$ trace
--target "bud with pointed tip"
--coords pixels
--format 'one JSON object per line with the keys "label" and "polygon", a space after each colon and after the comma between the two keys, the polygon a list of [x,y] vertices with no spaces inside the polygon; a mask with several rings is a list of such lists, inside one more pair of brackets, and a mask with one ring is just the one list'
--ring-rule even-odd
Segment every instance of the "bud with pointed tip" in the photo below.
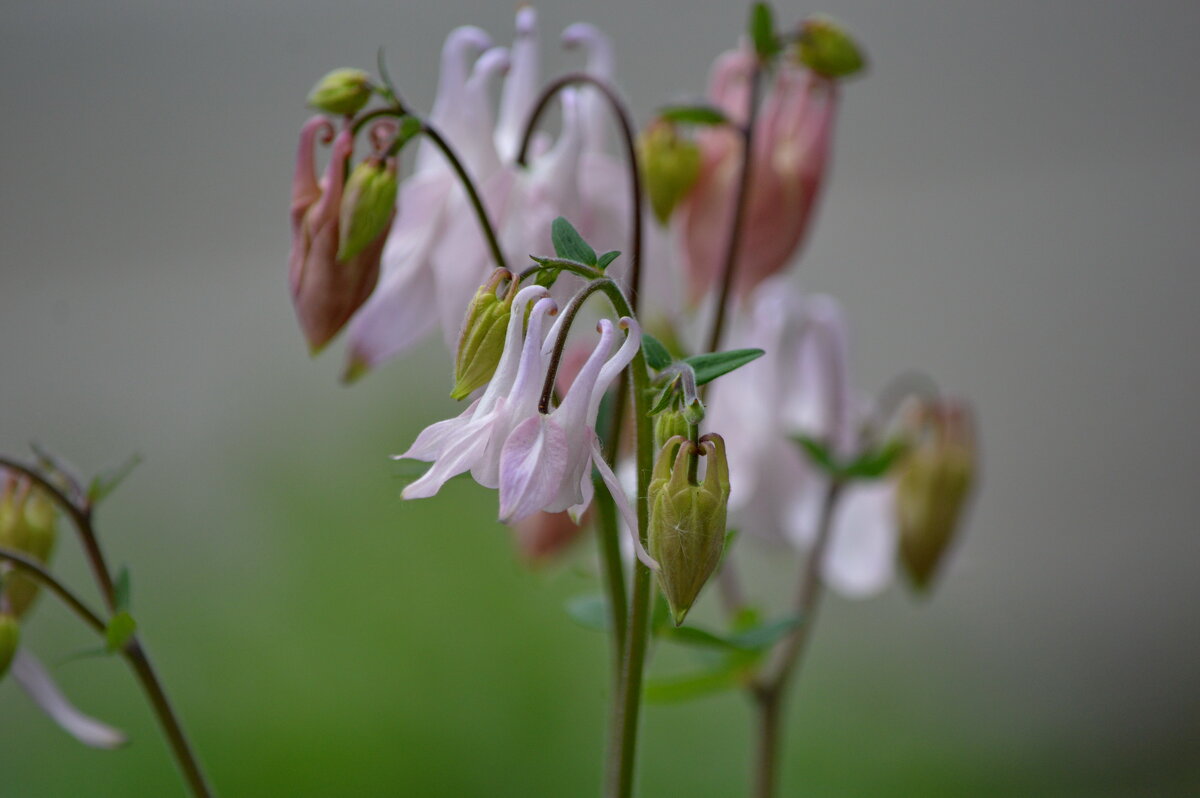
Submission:
{"label": "bud with pointed tip", "polygon": [[398,188],[397,163],[395,158],[389,158],[386,162],[374,156],[363,161],[351,172],[343,191],[340,211],[338,260],[344,262],[357,255],[383,234],[389,228],[394,212]]}
{"label": "bud with pointed tip", "polygon": [[[26,479],[10,475],[5,479],[0,498],[0,546],[17,550],[42,563],[47,562],[53,551],[56,538],[57,511],[49,498]],[[28,609],[39,591],[39,583],[24,574],[14,571],[5,578],[0,603],[2,609],[19,619]]]}
{"label": "bud with pointed tip", "polygon": [[[457,400],[464,399],[473,391],[487,384],[494,374],[503,353],[508,325],[518,284],[509,270],[499,268],[494,271],[487,282],[478,289],[468,308],[459,339],[455,365],[455,384],[450,396]],[[508,288],[503,298],[497,296],[497,290],[504,281],[508,281]]]}
{"label": "bud with pointed tip", "polygon": [[674,209],[694,185],[700,173],[701,157],[699,148],[693,141],[679,136],[675,124],[659,118],[638,136],[638,156],[646,189],[654,215],[660,224],[666,225]]}
{"label": "bud with pointed tip", "polygon": [[[726,524],[726,511],[730,488],[728,466],[724,441],[718,434],[707,434],[697,444],[678,436],[669,440],[658,456],[649,488],[650,516],[648,530],[650,554],[659,564],[658,578],[676,625],[681,624],[700,591],[719,564],[723,552]],[[706,457],[704,480],[694,485],[689,478],[689,459],[695,455]]]}
{"label": "bud with pointed tip", "polygon": [[865,58],[859,45],[840,24],[828,16],[818,14],[809,18],[802,23],[797,40],[797,60],[819,75],[832,79],[845,78],[862,70],[865,66]]}
{"label": "bud with pointed tip", "polygon": [[357,113],[369,101],[373,88],[369,75],[360,69],[342,68],[329,72],[314,85],[307,98],[307,104],[314,109],[331,114],[351,116]]}
{"label": "bud with pointed tip", "polygon": [[19,642],[20,634],[19,623],[16,617],[11,614],[0,612],[0,681],[4,677],[15,655]]}
{"label": "bud with pointed tip", "polygon": [[917,408],[914,419],[918,434],[910,452],[901,464],[897,492],[897,511],[900,529],[900,557],[914,588],[926,591],[960,524],[963,511],[973,483],[976,459],[976,454],[969,409],[960,403],[928,403]]}

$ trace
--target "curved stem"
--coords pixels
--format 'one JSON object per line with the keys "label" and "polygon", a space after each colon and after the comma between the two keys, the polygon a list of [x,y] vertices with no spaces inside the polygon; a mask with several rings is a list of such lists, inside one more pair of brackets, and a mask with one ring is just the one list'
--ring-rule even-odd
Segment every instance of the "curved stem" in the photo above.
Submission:
{"label": "curved stem", "polygon": [[[207,782],[196,755],[166,694],[165,689],[136,636],[123,649],[123,654],[131,666],[157,717],[187,784],[196,798],[212,798],[213,793]],[[105,605],[112,615],[117,613],[116,592],[112,577],[100,546],[91,518],[91,508],[86,503],[81,507],[73,502],[38,470],[7,458],[0,457],[0,467],[19,472],[27,477],[50,496],[71,519],[80,539]],[[51,579],[46,585],[67,600],[66,596],[55,589],[56,580]],[[100,621],[99,632],[104,633],[108,626],[92,613],[92,619]],[[93,621],[85,617],[86,621],[95,628]],[[76,611],[87,608],[80,604]]]}
{"label": "curved stem", "polygon": [[[439,131],[426,120],[421,119],[420,133],[430,140],[438,149],[454,171],[469,199],[496,266],[503,268],[507,266],[493,226],[477,188],[454,149]],[[415,116],[402,106],[398,105],[373,110],[355,120],[351,129],[355,135],[368,123],[376,119],[389,116],[399,118]]]}
{"label": "curved stem", "polygon": [[774,672],[750,687],[758,716],[753,793],[754,798],[774,798],[778,779],[778,753],[782,736],[782,711],[789,685],[798,671],[798,667],[811,636],[822,590],[821,568],[831,535],[833,515],[843,487],[841,480],[831,479],[824,498],[817,537],[802,570],[794,603],[795,615],[800,618],[800,625],[786,637],[777,657]]}
{"label": "curved stem", "polygon": [[24,572],[59,597],[63,603],[84,621],[89,627],[103,635],[106,631],[107,625],[95,612],[91,610],[81,598],[60,582],[36,560],[21,552],[0,546],[0,561],[10,562],[15,568]]}
{"label": "curved stem", "polygon": [[631,114],[615,88],[605,81],[595,76],[584,73],[571,73],[558,78],[544,88],[525,127],[517,157],[517,164],[523,167],[527,165],[528,149],[536,126],[552,99],[564,88],[581,84],[595,88],[604,96],[618,124],[630,174],[631,240],[629,283],[629,303],[633,312],[627,315],[635,315],[638,308],[641,284],[641,265],[643,226],[641,175],[638,166],[635,135]]}
{"label": "curved stem", "polygon": [[602,279],[605,275],[595,268],[571,260],[552,258],[544,258],[533,266],[527,268],[517,276],[517,282],[519,283],[545,269],[556,269],[572,273],[589,280]]}
{"label": "curved stem", "polygon": [[763,70],[761,64],[756,63],[750,75],[749,105],[746,124],[741,128],[742,148],[738,187],[722,270],[715,316],[706,351],[716,352],[720,344],[739,250],[744,217],[751,183],[751,161],[753,154],[753,140],[757,117]]}

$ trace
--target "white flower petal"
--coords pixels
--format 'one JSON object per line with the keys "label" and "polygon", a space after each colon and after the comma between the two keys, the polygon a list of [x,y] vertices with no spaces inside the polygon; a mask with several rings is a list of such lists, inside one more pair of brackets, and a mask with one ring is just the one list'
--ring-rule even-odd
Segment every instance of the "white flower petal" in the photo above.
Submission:
{"label": "white flower petal", "polygon": [[11,672],[18,683],[50,718],[80,742],[90,747],[102,749],[118,748],[127,742],[126,736],[120,731],[82,713],[74,707],[62,693],[41,663],[25,649],[19,649],[11,665]]}

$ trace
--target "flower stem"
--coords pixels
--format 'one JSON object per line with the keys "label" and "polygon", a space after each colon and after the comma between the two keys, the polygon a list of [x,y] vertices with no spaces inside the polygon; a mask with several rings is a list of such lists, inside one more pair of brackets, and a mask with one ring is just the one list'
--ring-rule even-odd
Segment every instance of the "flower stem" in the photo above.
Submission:
{"label": "flower stem", "polygon": [[778,755],[782,737],[782,713],[788,687],[795,677],[811,636],[822,590],[821,569],[832,532],[832,519],[844,485],[839,479],[831,479],[825,494],[816,541],[803,567],[794,603],[794,612],[801,622],[784,640],[775,661],[774,670],[764,679],[759,680],[749,688],[756,709],[758,729],[752,789],[752,798],[774,798],[778,780]]}
{"label": "flower stem", "polygon": [[739,174],[738,187],[721,275],[721,280],[714,320],[708,341],[707,352],[716,352],[720,344],[729,302],[740,244],[742,229],[751,182],[754,131],[756,124],[763,71],[762,65],[756,62],[750,76],[749,106],[747,112],[747,121],[740,129],[742,141],[742,155]]}
{"label": "flower stem", "polygon": [[[211,798],[214,794],[208,784],[195,753],[185,734],[160,680],[136,635],[124,647],[123,652],[153,709],[189,788],[196,798]],[[91,519],[91,507],[83,496],[78,505],[37,469],[6,458],[0,458],[0,467],[21,473],[35,483],[70,517],[78,535],[105,605],[113,615],[117,612],[116,590]],[[91,626],[104,635],[107,625],[51,577],[44,584],[59,595]]]}
{"label": "flower stem", "polygon": [[629,281],[629,302],[632,312],[625,315],[635,316],[639,304],[643,226],[641,175],[637,163],[637,154],[632,115],[614,87],[598,77],[584,73],[570,73],[557,79],[546,86],[539,97],[525,127],[517,157],[517,165],[527,166],[528,149],[538,122],[554,97],[565,88],[580,84],[588,85],[600,91],[607,101],[618,124],[630,174],[631,243]]}

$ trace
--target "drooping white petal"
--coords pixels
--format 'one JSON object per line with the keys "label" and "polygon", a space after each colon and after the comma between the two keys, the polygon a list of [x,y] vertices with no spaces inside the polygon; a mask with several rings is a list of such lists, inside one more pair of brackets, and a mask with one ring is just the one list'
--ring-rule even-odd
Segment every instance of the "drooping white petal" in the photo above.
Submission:
{"label": "drooping white petal", "polygon": [[641,345],[641,329],[637,322],[630,317],[622,317],[619,321],[619,326],[627,331],[625,339],[616,353],[601,367],[596,383],[592,389],[586,417],[591,425],[595,426],[600,403],[609,386],[634,358]]}
{"label": "drooping white petal", "polygon": [[[580,48],[586,55],[585,73],[609,82],[615,71],[615,60],[611,39],[596,27],[587,23],[576,23],[567,27],[562,33],[562,44],[569,49]],[[612,123],[605,99],[597,88],[585,87],[582,93],[582,107],[585,136],[585,148],[591,152],[604,150],[607,131]]]}
{"label": "drooping white petal", "polygon": [[649,554],[642,545],[639,535],[636,516],[620,481],[604,459],[597,440],[593,437],[591,451],[594,464],[611,495],[630,533],[631,542],[637,557],[647,567],[654,571],[658,570],[660,566]]}
{"label": "drooping white petal", "polygon": [[82,713],[74,707],[59,689],[42,664],[25,648],[18,650],[12,662],[11,671],[15,679],[42,710],[63,729],[84,745],[101,749],[113,749],[123,746],[127,741],[126,736],[120,731]]}
{"label": "drooping white petal", "polygon": [[488,430],[492,419],[490,413],[457,427],[454,437],[446,442],[433,465],[421,478],[406,486],[402,492],[402,499],[428,498],[435,495],[448,480],[471,469],[483,453],[488,441]]}
{"label": "drooping white petal", "polygon": [[477,398],[470,406],[456,417],[437,422],[423,429],[406,452],[393,456],[393,459],[412,459],[424,461],[432,461],[437,459],[445,449],[461,436],[461,432],[475,417],[481,401]]}
{"label": "drooping white petal", "polygon": [[[439,80],[436,96],[429,119],[436,128],[447,130],[462,127],[454,117],[464,106],[466,85],[470,71],[470,63],[491,45],[491,37],[482,29],[472,26],[462,26],[451,31],[444,43],[441,56]],[[430,142],[422,141],[417,156],[415,170],[418,174],[428,170],[449,171],[442,156]]]}
{"label": "drooping white petal", "polygon": [[500,461],[500,520],[505,523],[515,522],[546,508],[558,490],[567,461],[567,433],[549,416],[538,414],[525,420],[515,428],[504,445]]}
{"label": "drooping white petal", "polygon": [[847,488],[834,515],[832,532],[822,569],[823,579],[831,588],[848,597],[861,598],[876,594],[887,586],[893,577],[898,535],[895,513],[895,484],[888,479],[853,485]]}

